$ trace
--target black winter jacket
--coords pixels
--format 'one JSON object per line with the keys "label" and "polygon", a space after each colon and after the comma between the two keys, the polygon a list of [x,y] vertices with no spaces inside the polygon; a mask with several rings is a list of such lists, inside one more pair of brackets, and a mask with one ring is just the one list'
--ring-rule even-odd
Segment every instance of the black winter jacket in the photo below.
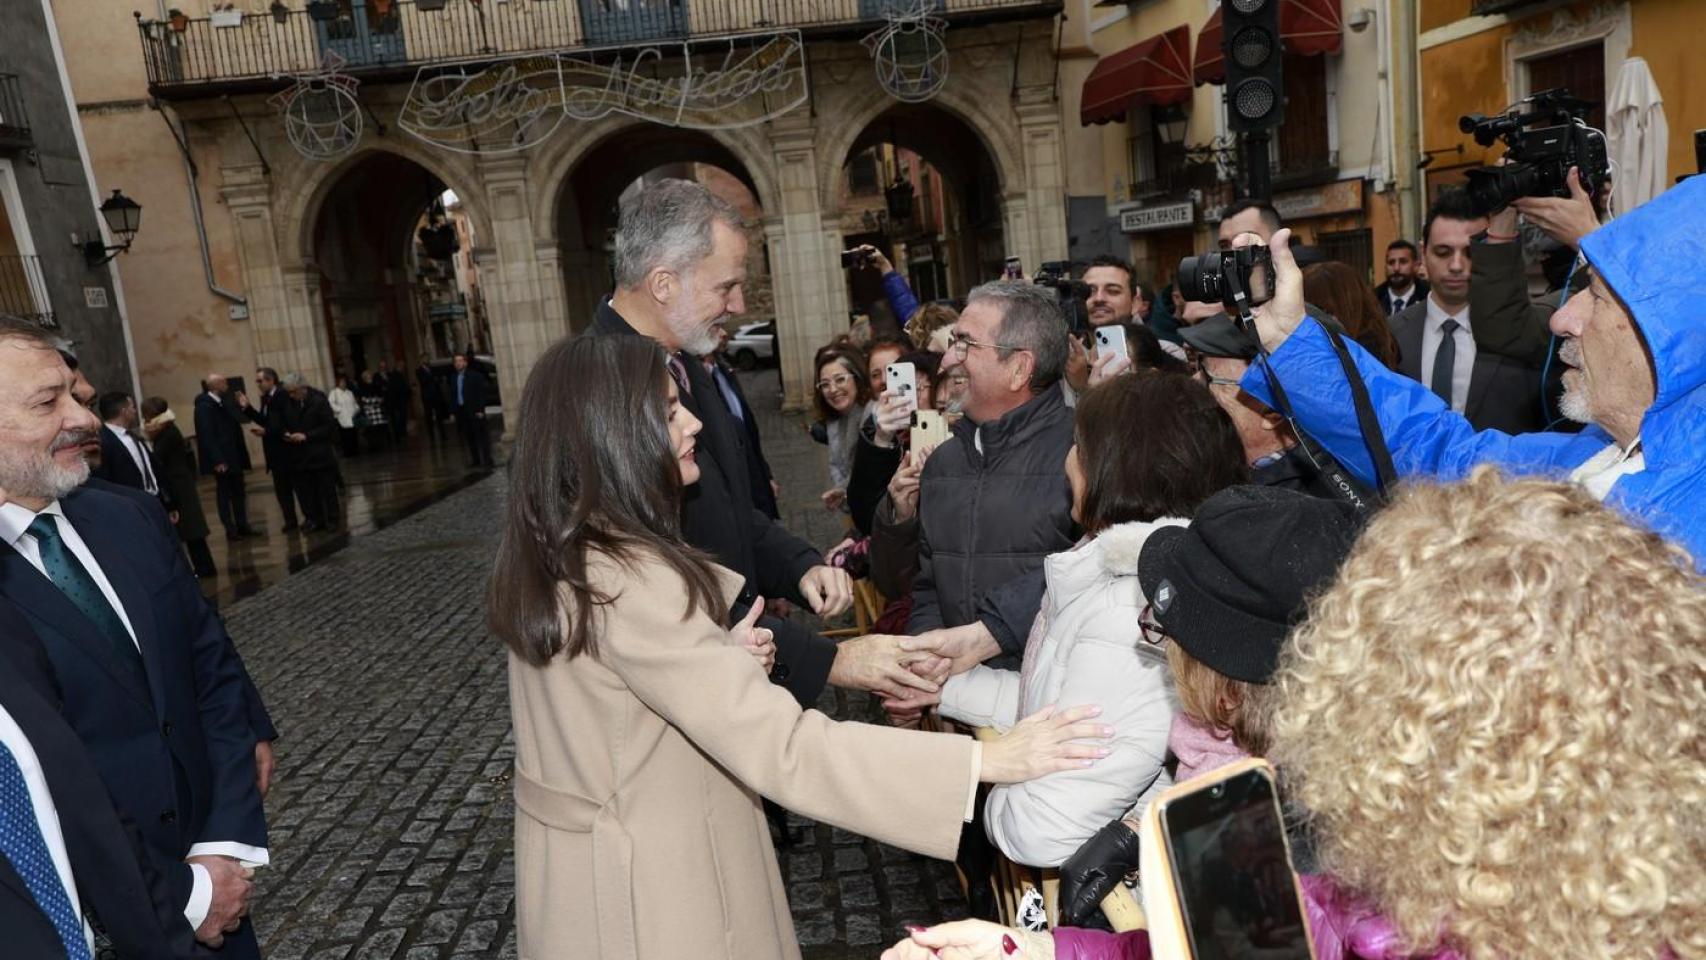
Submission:
{"label": "black winter jacket", "polygon": [[[1079,537],[1071,515],[1071,493],[1064,469],[1064,459],[1073,442],[1073,411],[1066,406],[1059,383],[1019,408],[981,427],[967,418],[954,425],[953,436],[931,455],[922,474],[919,511],[920,525],[919,561],[909,633],[963,625],[978,620],[1030,624],[1041,605],[1041,591],[1027,588],[1047,555],[1069,549]],[[1023,641],[991,629],[1007,650],[990,665],[1016,669]]]}

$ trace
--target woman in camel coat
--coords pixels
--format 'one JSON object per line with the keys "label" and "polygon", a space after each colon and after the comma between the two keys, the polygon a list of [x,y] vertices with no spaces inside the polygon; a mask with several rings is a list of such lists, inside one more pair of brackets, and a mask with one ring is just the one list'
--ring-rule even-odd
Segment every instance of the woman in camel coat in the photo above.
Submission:
{"label": "woman in camel coat", "polygon": [[681,490],[699,477],[693,451],[699,423],[678,400],[661,348],[639,337],[603,337],[560,342],[543,355],[526,386],[512,465],[509,515],[489,597],[491,626],[510,647],[510,685],[515,732],[517,919],[522,960],[779,960],[798,957],[788,905],[759,798],[765,794],[800,814],[928,855],[951,859],[979,781],[1013,782],[1090,763],[1106,751],[1083,741],[1108,735],[1089,708],[1036,714],[1003,740],[980,747],[968,738],[838,722],[801,707],[765,675],[775,652],[766,631],[751,626],[761,605],[731,630],[724,624],[741,579],[681,542],[676,528]]}

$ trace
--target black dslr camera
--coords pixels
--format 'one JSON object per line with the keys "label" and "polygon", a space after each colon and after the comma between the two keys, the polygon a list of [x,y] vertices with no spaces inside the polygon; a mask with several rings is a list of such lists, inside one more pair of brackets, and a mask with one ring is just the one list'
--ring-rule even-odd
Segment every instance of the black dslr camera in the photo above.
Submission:
{"label": "black dslr camera", "polygon": [[1067,322],[1069,331],[1075,334],[1082,334],[1088,330],[1087,300],[1090,294],[1090,287],[1084,281],[1071,278],[1072,261],[1059,260],[1042,262],[1034,279],[1035,284],[1050,287],[1056,291],[1060,308]]}
{"label": "black dslr camera", "polygon": [[1213,252],[1182,258],[1175,281],[1180,295],[1188,301],[1223,304],[1231,316],[1240,317],[1250,308],[1265,303],[1272,298],[1274,289],[1271,253],[1267,246],[1253,244],[1238,249]]}
{"label": "black dslr camera", "polygon": [[1507,206],[1513,200],[1524,197],[1569,197],[1568,172],[1573,165],[1579,169],[1584,189],[1597,196],[1609,174],[1607,143],[1602,132],[1587,126],[1582,118],[1592,104],[1572,96],[1562,88],[1535,93],[1505,113],[1490,118],[1477,113],[1461,116],[1458,127],[1485,148],[1502,139],[1507,144],[1506,165],[1468,170],[1467,192],[1477,214],[1488,215]]}

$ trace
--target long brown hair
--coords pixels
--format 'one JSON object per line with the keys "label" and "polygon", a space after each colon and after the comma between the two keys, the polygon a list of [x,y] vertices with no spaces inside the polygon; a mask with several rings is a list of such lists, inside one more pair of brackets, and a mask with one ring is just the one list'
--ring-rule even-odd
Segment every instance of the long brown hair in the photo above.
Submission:
{"label": "long brown hair", "polygon": [[594,551],[629,567],[643,556],[659,558],[686,581],[683,621],[700,611],[726,625],[726,613],[710,558],[681,541],[679,514],[683,487],[668,430],[668,377],[665,351],[645,338],[613,336],[560,340],[543,353],[525,384],[509,470],[509,496],[502,540],[487,592],[489,628],[526,662],[541,667],[565,649],[569,657],[599,654],[601,609],[618,598],[594,589],[587,570]]}
{"label": "long brown hair", "polygon": [[1384,312],[1372,288],[1359,270],[1341,262],[1328,261],[1309,265],[1303,272],[1305,300],[1335,317],[1344,328],[1346,333],[1388,367],[1394,367],[1397,357],[1397,348]]}

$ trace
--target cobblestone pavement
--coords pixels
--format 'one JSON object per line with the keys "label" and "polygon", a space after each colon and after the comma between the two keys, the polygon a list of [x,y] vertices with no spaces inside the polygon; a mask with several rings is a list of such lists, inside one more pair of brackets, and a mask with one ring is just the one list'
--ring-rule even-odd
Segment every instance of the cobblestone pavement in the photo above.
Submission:
{"label": "cobblestone pavement", "polygon": [[[225,611],[231,629],[281,729],[279,777],[268,800],[273,863],[258,875],[253,918],[266,955],[274,960],[435,960],[514,957],[512,809],[506,782],[512,757],[503,652],[483,627],[482,590],[495,544],[502,500],[501,473],[382,530],[353,539],[350,546]],[[965,914],[952,867],[791,815],[788,842],[778,851],[806,960],[874,958],[910,922],[928,923]],[[801,419],[777,411],[775,373],[763,371],[745,377],[787,502],[785,522],[821,546],[839,539],[840,522],[816,504],[826,473],[823,450],[805,437]],[[819,707],[840,718],[878,719],[869,696],[829,691]]]}

